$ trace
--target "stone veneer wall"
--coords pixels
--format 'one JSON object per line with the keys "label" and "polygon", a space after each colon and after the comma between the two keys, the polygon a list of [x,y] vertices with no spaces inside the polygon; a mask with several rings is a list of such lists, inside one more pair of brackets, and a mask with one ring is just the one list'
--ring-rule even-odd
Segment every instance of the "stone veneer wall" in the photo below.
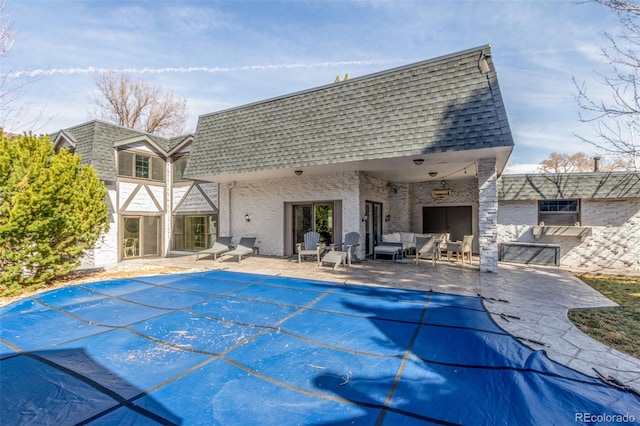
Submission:
{"label": "stone veneer wall", "polygon": [[479,213],[479,237],[478,239],[480,247],[480,270],[484,272],[498,272],[498,207],[497,174],[495,157],[477,160],[478,175]]}
{"label": "stone veneer wall", "polygon": [[592,235],[582,240],[576,237],[545,237],[535,240],[531,231],[533,225],[537,223],[537,201],[501,201],[499,205],[499,242],[507,242],[514,241],[558,244],[561,248],[561,266],[595,269],[629,269],[640,271],[640,198],[621,200],[581,200],[581,225],[592,227]]}
{"label": "stone veneer wall", "polygon": [[[360,183],[359,172],[346,172],[327,175],[307,175],[297,176],[259,181],[224,183],[220,185],[219,197],[220,203],[220,236],[231,235],[236,243],[242,237],[256,237],[261,255],[271,255],[280,256],[284,255],[284,206],[286,202],[334,201],[339,199],[342,203],[342,233],[360,229],[362,236],[359,188]],[[247,213],[251,218],[250,222],[244,221]]]}

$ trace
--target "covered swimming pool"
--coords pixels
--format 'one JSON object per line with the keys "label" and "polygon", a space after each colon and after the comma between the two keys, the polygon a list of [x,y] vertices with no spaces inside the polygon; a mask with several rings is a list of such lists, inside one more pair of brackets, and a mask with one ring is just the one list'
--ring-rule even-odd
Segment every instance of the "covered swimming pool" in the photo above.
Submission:
{"label": "covered swimming pool", "polygon": [[543,351],[531,350],[496,325],[486,311],[481,298],[422,291],[365,286],[224,271],[200,273],[141,277],[84,284],[39,294],[0,309],[1,420],[3,424],[177,424],[200,425],[381,424],[575,424],[586,417],[605,420],[626,416],[640,422],[640,400],[634,395],[549,360]]}

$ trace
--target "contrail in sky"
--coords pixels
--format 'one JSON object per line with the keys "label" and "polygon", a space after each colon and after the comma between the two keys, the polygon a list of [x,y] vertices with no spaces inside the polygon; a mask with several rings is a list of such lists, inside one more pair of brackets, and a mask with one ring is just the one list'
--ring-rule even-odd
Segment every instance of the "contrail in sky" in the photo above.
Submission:
{"label": "contrail in sky", "polygon": [[371,60],[359,61],[350,61],[282,64],[264,65],[251,65],[235,67],[207,67],[203,66],[193,67],[140,68],[113,68],[93,67],[93,66],[81,68],[59,68],[28,70],[9,73],[10,78],[33,77],[37,77],[55,75],[69,75],[82,74],[105,73],[112,71],[120,73],[141,74],[189,73],[226,73],[259,70],[297,69],[304,68],[323,68],[341,66],[387,64],[395,61],[383,60]]}

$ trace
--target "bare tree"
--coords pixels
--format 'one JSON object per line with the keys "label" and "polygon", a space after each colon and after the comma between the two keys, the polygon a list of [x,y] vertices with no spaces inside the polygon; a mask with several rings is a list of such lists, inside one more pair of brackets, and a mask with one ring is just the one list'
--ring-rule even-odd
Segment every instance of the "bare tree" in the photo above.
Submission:
{"label": "bare tree", "polygon": [[598,80],[611,94],[609,99],[597,99],[588,94],[586,84],[580,84],[574,79],[574,83],[577,89],[576,99],[581,110],[579,119],[583,122],[592,122],[596,131],[596,140],[578,136],[584,141],[594,146],[605,153],[622,156],[628,160],[627,168],[631,170],[638,170],[640,166],[640,143],[635,139],[640,132],[640,4],[631,0],[593,0],[615,12],[621,24],[621,34],[604,33],[609,46],[601,49],[602,54],[611,69],[611,74],[597,74]]}
{"label": "bare tree", "polygon": [[[27,118],[28,113],[33,109],[33,105],[24,95],[23,91],[24,87],[42,78],[41,76],[35,76],[24,70],[20,71],[4,71],[0,71],[0,127],[14,131],[23,130],[37,130],[45,125],[45,119],[42,111],[31,118]],[[12,13],[6,10],[6,0],[1,0],[0,5],[0,60],[9,55],[12,49],[16,35],[12,20]]]}
{"label": "bare tree", "polygon": [[142,80],[134,80],[128,72],[119,74],[113,71],[107,73],[97,74],[94,79],[98,93],[91,97],[90,102],[97,108],[91,114],[97,118],[131,128],[168,137],[183,134],[187,116],[186,99],[175,99],[172,93],[163,91],[159,86],[153,86],[146,83]]}
{"label": "bare tree", "polygon": [[[582,152],[571,154],[553,152],[547,159],[542,161],[538,166],[538,170],[545,173],[563,173],[590,172],[594,171],[596,159]],[[628,170],[628,165],[622,157],[610,157],[602,158],[598,157],[598,171]]]}

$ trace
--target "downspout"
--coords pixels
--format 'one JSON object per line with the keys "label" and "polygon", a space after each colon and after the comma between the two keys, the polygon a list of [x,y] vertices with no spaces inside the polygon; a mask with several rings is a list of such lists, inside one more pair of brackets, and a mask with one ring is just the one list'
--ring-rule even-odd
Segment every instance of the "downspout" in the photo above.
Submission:
{"label": "downspout", "polygon": [[236,186],[236,181],[232,181],[232,182],[228,189],[228,208],[227,206],[228,212],[228,235],[232,235],[232,191]]}

